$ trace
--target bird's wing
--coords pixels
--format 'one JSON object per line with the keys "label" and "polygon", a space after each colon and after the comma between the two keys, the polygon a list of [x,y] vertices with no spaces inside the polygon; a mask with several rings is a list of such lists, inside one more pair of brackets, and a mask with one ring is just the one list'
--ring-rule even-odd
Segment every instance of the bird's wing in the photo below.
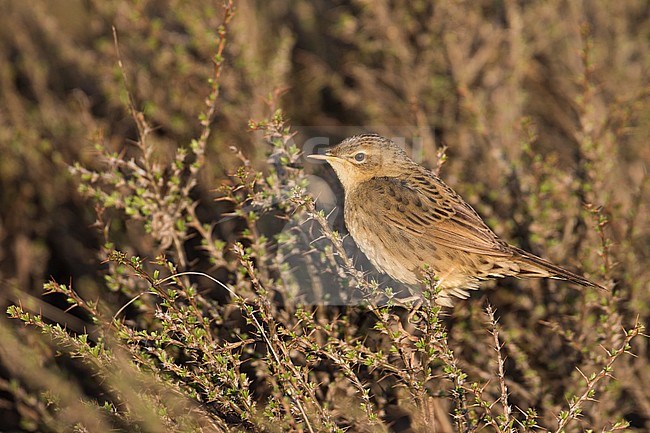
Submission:
{"label": "bird's wing", "polygon": [[483,221],[473,208],[448,186],[428,171],[418,171],[405,179],[390,177],[375,178],[367,181],[368,201],[383,201],[383,206],[377,203],[382,217],[387,219],[389,223],[422,239],[434,246],[440,246],[472,253],[506,256],[513,255],[509,249]]}

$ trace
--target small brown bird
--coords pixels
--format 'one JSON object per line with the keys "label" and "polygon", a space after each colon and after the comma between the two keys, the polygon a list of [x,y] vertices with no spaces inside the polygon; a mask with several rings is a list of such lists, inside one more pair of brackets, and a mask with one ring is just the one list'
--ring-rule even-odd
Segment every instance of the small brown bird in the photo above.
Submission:
{"label": "small brown bird", "polygon": [[411,160],[403,150],[389,139],[373,134],[366,134],[351,137],[331,148],[323,155],[310,155],[311,158],[326,160],[334,169],[345,191],[344,217],[347,228],[357,244],[377,269],[406,284],[417,284],[426,265],[436,275],[441,292],[437,301],[440,305],[452,306],[450,295],[464,299],[469,296],[468,289],[477,289],[479,281],[491,278],[513,276],[522,278],[541,277],[560,279],[588,287],[601,287],[595,283],[501,240],[483,221],[473,208],[432,172]]}

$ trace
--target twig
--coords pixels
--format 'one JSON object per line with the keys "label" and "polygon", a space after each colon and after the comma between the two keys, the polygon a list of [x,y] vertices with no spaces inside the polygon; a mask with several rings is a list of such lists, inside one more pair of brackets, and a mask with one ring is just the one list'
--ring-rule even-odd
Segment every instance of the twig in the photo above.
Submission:
{"label": "twig", "polygon": [[353,277],[358,286],[363,288],[371,293],[372,289],[364,277],[363,272],[355,268],[352,260],[348,255],[343,246],[343,243],[340,236],[332,230],[325,216],[322,215],[316,208],[313,200],[307,197],[303,199],[303,203],[310,218],[316,220],[319,224],[323,234],[332,244],[337,254],[343,263],[343,266],[348,274]]}
{"label": "twig", "polygon": [[621,346],[617,349],[608,350],[609,359],[606,365],[597,373],[593,373],[588,377],[578,370],[585,379],[586,383],[586,387],[583,393],[579,397],[575,396],[570,399],[568,410],[560,412],[558,417],[559,423],[555,433],[563,433],[568,424],[579,417],[582,412],[582,405],[587,401],[594,401],[597,384],[602,380],[608,377],[612,377],[613,367],[614,362],[622,355],[629,352],[631,341],[637,336],[642,333],[644,326],[638,322],[638,317],[632,329],[625,331],[625,339]]}
{"label": "twig", "polygon": [[498,319],[495,318],[493,307],[488,303],[485,309],[489,320],[490,332],[493,337],[494,345],[494,349],[496,353],[498,370],[497,374],[500,387],[500,397],[499,399],[503,408],[504,418],[504,428],[500,431],[514,431],[511,424],[511,408],[508,399],[508,391],[505,379],[505,373],[504,364],[505,360],[501,354],[501,350],[503,346],[499,338],[498,323]]}

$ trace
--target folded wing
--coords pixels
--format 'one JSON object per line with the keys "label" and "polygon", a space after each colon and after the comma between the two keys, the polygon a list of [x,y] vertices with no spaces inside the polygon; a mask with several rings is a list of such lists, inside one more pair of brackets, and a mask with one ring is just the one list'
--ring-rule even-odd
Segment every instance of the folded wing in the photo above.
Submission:
{"label": "folded wing", "polygon": [[419,170],[409,177],[404,179],[385,177],[368,181],[369,200],[391,197],[395,200],[385,201],[390,203],[383,207],[383,216],[398,228],[407,231],[431,244],[472,253],[507,257],[512,255],[511,249],[492,232],[469,204],[444,183],[429,173]]}

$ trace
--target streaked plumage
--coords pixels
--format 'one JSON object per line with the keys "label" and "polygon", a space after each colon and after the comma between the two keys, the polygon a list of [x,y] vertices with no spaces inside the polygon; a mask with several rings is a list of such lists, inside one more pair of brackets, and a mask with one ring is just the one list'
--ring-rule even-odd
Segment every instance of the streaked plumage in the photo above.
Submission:
{"label": "streaked plumage", "polygon": [[503,241],[487,226],[473,208],[431,171],[412,161],[401,148],[391,141],[377,135],[368,134],[350,137],[331,149],[324,155],[311,155],[317,159],[325,159],[333,167],[345,190],[344,216],[347,228],[357,244],[377,269],[406,284],[417,284],[424,265],[428,265],[438,278],[442,291],[439,304],[451,306],[450,294],[463,299],[469,297],[467,289],[476,289],[480,281],[490,278],[510,276],[523,277],[544,277],[562,279],[588,287],[597,287],[595,283]]}

